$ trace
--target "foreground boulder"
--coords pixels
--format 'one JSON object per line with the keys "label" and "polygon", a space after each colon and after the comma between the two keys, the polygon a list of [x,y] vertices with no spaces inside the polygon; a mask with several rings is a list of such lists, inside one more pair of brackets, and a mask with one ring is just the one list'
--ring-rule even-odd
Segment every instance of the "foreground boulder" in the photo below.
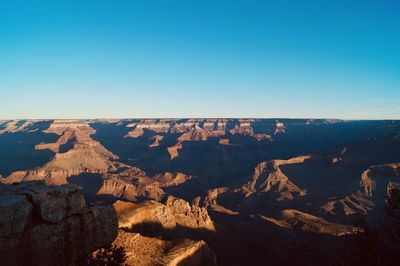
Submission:
{"label": "foreground boulder", "polygon": [[87,208],[82,193],[81,188],[75,185],[47,186],[41,181],[34,181],[11,185],[0,185],[0,265],[79,265],[84,264],[88,254],[99,248],[110,245],[117,236],[118,223],[116,213],[112,206]]}

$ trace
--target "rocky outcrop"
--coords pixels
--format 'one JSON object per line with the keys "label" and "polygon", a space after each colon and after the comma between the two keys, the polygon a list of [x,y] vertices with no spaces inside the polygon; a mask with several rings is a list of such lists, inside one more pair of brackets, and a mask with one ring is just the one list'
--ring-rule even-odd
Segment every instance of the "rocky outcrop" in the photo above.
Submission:
{"label": "rocky outcrop", "polygon": [[267,134],[255,134],[254,137],[257,141],[267,140],[271,140],[272,138],[272,136]]}
{"label": "rocky outcrop", "polygon": [[157,147],[161,144],[160,143],[164,138],[164,136],[160,135],[156,135],[152,137],[149,139],[153,141],[153,143],[149,144],[149,146],[150,148]]}
{"label": "rocky outcrop", "polygon": [[0,135],[5,133],[7,132],[11,132],[13,131],[18,127],[16,126],[18,121],[16,120],[13,121],[5,122],[4,125],[5,123],[5,128],[1,130],[0,131]]}
{"label": "rocky outcrop", "polygon": [[55,153],[59,151],[60,146],[66,143],[71,139],[75,140],[71,149],[63,153],[56,153],[54,157],[46,164],[40,167],[31,170],[21,171],[16,171],[2,181],[10,183],[23,181],[36,180],[43,180],[48,184],[63,184],[67,183],[66,179],[70,176],[74,175],[78,175],[82,173],[94,173],[103,174],[111,171],[115,171],[120,168],[126,165],[114,161],[119,158],[109,151],[97,141],[94,140],[89,136],[97,132],[83,121],[55,120],[45,132],[58,134],[60,137],[56,143],[41,144],[36,146],[36,149],[52,149]]}
{"label": "rocky outcrop", "polygon": [[61,136],[64,132],[68,130],[81,131],[92,131],[91,135],[92,134],[95,133],[94,129],[93,129],[89,126],[85,120],[80,120],[68,119],[62,120],[64,119],[60,119],[58,120],[54,120],[51,124],[48,129],[44,130],[45,133],[53,133]]}
{"label": "rocky outcrop", "polygon": [[373,201],[364,195],[360,190],[348,196],[332,198],[321,206],[322,211],[328,214],[337,215],[337,214],[352,215],[357,213],[362,214],[366,214],[371,211],[372,211],[375,205]]}
{"label": "rocky outcrop", "polygon": [[[258,141],[273,139],[271,135],[263,133],[255,133],[251,125],[257,120],[251,119],[241,119],[237,120],[237,124],[228,126],[229,119],[189,119],[181,121],[177,120],[164,120],[150,119],[128,124],[127,127],[134,128],[125,136],[127,137],[138,138],[144,134],[144,129],[159,133],[182,133],[177,139],[176,144],[167,148],[171,160],[179,156],[179,152],[182,148],[182,143],[186,141],[206,141],[210,138],[215,138],[224,136],[228,132],[232,135],[240,135],[253,137]],[[156,135],[149,138],[155,142],[149,145],[150,148],[159,146],[160,141],[165,137],[160,135]],[[220,145],[227,145],[229,141],[228,139],[220,139]],[[282,123],[282,129],[284,133],[284,127]]]}
{"label": "rocky outcrop", "polygon": [[180,150],[182,149],[182,145],[181,142],[177,142],[179,143],[175,143],[177,144],[173,146],[167,148],[168,153],[170,154],[170,158],[171,160],[178,157],[179,153],[179,149]]}
{"label": "rocky outcrop", "polygon": [[46,186],[43,181],[33,181],[10,185],[0,185],[0,231],[0,265],[79,265],[85,263],[86,256],[98,248],[110,245],[117,235],[117,216],[113,206],[87,208],[80,187],[74,185]]}
{"label": "rocky outcrop", "polygon": [[145,223],[155,223],[159,224],[164,228],[172,229],[178,226],[195,229],[203,229],[212,231],[216,230],[214,224],[208,214],[206,209],[192,205],[182,199],[178,199],[170,196],[164,204],[156,201],[148,201],[138,204],[128,202],[118,201],[114,204],[114,206],[118,214],[119,226],[125,228],[132,228],[133,226]]}
{"label": "rocky outcrop", "polygon": [[387,194],[390,186],[394,183],[400,183],[400,163],[391,163],[393,164],[388,164],[372,166],[370,167],[361,174],[360,186],[363,194],[368,197],[373,197],[380,193]]}
{"label": "rocky outcrop", "polygon": [[185,133],[181,135],[178,139],[179,142],[190,141],[205,141],[209,139],[207,138],[213,137],[217,137],[221,136],[225,134],[225,131],[221,130],[211,130],[207,128],[202,128],[197,124],[195,124],[195,125],[190,131]]}
{"label": "rocky outcrop", "polygon": [[334,214],[352,215],[357,213],[366,214],[371,211],[376,207],[381,208],[384,204],[385,197],[393,185],[400,183],[400,175],[399,171],[400,167],[400,163],[394,163],[390,164],[376,165],[370,167],[361,173],[360,180],[360,185],[358,190],[348,196],[335,198],[331,199],[320,208],[327,213]]}
{"label": "rocky outcrop", "polygon": [[221,205],[220,199],[226,196],[225,202],[232,202],[232,206],[235,205],[234,209],[246,208],[245,206],[255,207],[256,205],[254,199],[267,195],[269,200],[275,200],[277,203],[285,200],[292,200],[298,197],[302,197],[306,195],[307,191],[298,187],[297,185],[290,181],[288,177],[284,174],[280,168],[283,165],[303,163],[306,160],[310,159],[312,157],[307,155],[305,156],[300,156],[285,160],[279,160],[279,159],[262,162],[257,165],[254,170],[254,173],[243,186],[234,188],[225,187],[221,187],[208,190],[207,193],[202,202],[203,206],[210,207],[215,210],[222,210],[226,213],[228,212],[232,214],[237,212]]}
{"label": "rocky outcrop", "polygon": [[251,126],[251,122],[253,121],[245,120],[240,120],[240,124],[235,126],[234,128],[230,130],[230,133],[233,135],[237,135],[253,136],[254,134],[253,128]]}
{"label": "rocky outcrop", "polygon": [[219,187],[221,188],[216,188],[208,190],[207,193],[207,194],[203,202],[204,206],[206,207],[214,205],[217,205],[218,197],[223,194],[227,192],[235,192],[233,191],[227,187]]}
{"label": "rocky outcrop", "polygon": [[281,133],[285,133],[286,131],[285,132],[285,127],[284,123],[280,122],[276,122],[276,128],[274,134],[275,135]]}
{"label": "rocky outcrop", "polygon": [[190,205],[187,201],[170,196],[169,196],[165,204],[165,205],[175,218],[177,223],[181,226],[188,228],[195,228],[206,229],[211,231],[215,231],[215,227],[206,209],[202,207],[198,207],[194,205]]}
{"label": "rocky outcrop", "polygon": [[195,229],[215,230],[214,226],[206,210],[189,204],[185,201],[177,198],[169,197],[165,204],[153,201],[149,201],[138,204],[128,202],[118,201],[114,204],[115,210],[117,211],[120,230],[116,239],[112,244],[124,247],[127,254],[126,265],[216,265],[216,257],[214,253],[203,240],[196,241],[180,237],[174,234],[167,240],[157,237],[150,237],[144,236],[140,233],[131,232],[137,227],[144,224],[159,224],[164,230],[173,230],[179,226],[181,227]]}
{"label": "rocky outcrop", "polygon": [[114,207],[118,215],[118,219],[119,227],[122,228],[130,229],[134,226],[146,223],[156,223],[160,224],[164,228],[171,229],[176,227],[177,223],[175,218],[165,205],[159,202],[153,201],[148,201],[138,204],[130,202],[120,201],[114,202]]}
{"label": "rocky outcrop", "polygon": [[[253,137],[258,141],[273,139],[271,135],[263,133],[256,133],[252,127],[251,124],[257,121],[253,119],[241,119],[237,120],[229,119],[184,119],[180,120],[168,119],[148,119],[146,120],[141,120],[137,122],[129,124],[126,126],[133,129],[127,133],[126,137],[138,138],[144,134],[144,129],[159,133],[182,133],[177,139],[175,145],[167,148],[171,160],[179,156],[179,152],[182,148],[182,143],[186,141],[206,141],[210,138],[216,138],[224,136],[228,132],[232,135],[240,135]],[[161,135],[156,135],[149,138],[155,142],[149,145],[150,148],[159,146],[160,141],[165,137]],[[229,141],[228,139],[220,139],[220,145],[227,145]],[[282,123],[282,132],[284,132],[284,127]]]}
{"label": "rocky outcrop", "polygon": [[362,230],[359,228],[354,226],[334,223],[329,222],[319,217],[292,209],[288,209],[281,212],[281,217],[277,219],[260,215],[261,218],[274,224],[278,226],[283,227],[289,229],[298,229],[304,231],[316,233],[327,234],[335,236],[340,236],[359,233]]}
{"label": "rocky outcrop", "polygon": [[87,146],[76,146],[75,148],[65,153],[59,153],[54,156],[49,163],[35,169],[23,171],[18,171],[5,178],[4,182],[12,183],[16,182],[34,180],[43,180],[48,184],[63,184],[67,183],[67,177],[74,175],[78,175],[82,173],[97,173],[101,174],[116,170],[124,165],[112,161],[108,158],[96,152],[96,150],[91,148],[87,148]]}
{"label": "rocky outcrop", "polygon": [[258,141],[267,140],[271,140],[272,136],[268,134],[262,133],[255,133],[255,132],[251,124],[255,122],[255,120],[250,120],[252,119],[247,120],[241,119],[243,120],[239,120],[239,125],[235,125],[229,132],[233,135],[240,135],[253,137]]}
{"label": "rocky outcrop", "polygon": [[56,120],[49,126],[50,127],[42,132],[49,133],[53,133],[61,136],[55,143],[43,143],[35,146],[36,149],[43,149],[47,148],[51,149],[56,152],[58,152],[60,146],[67,143],[69,141],[74,140],[72,144],[72,149],[76,149],[83,148],[90,149],[103,156],[114,160],[118,159],[118,156],[114,155],[100,144],[100,142],[96,141],[91,138],[91,135],[95,134],[96,132],[87,122],[79,120]]}
{"label": "rocky outcrop", "polygon": [[76,145],[85,145],[90,146],[96,149],[99,153],[112,157],[116,159],[117,157],[110,152],[105,149],[99,142],[93,140],[90,136],[97,132],[86,122],[81,120],[54,120],[48,129],[44,130],[43,132],[51,134],[51,133],[59,135],[61,137],[54,143],[40,143],[34,147],[38,150],[49,149],[55,152],[59,152],[60,146],[67,144],[69,142],[73,142],[71,144],[72,148]]}
{"label": "rocky outcrop", "polygon": [[160,201],[164,198],[165,194],[164,190],[162,188],[181,184],[192,178],[191,176],[180,173],[173,173],[167,172],[150,177],[145,174],[147,173],[136,167],[131,167],[117,174],[108,174],[104,175],[103,183],[97,194],[100,195],[112,195],[115,197],[131,201],[136,201],[139,199],[151,199]]}
{"label": "rocky outcrop", "polygon": [[192,176],[181,173],[176,173],[166,172],[164,173],[158,174],[154,176],[151,178],[157,186],[161,187],[165,187],[176,186],[184,183],[192,178]]}
{"label": "rocky outcrop", "polygon": [[161,121],[157,122],[156,120],[146,120],[136,123],[132,123],[126,126],[128,127],[132,127],[134,129],[129,132],[128,131],[127,137],[137,138],[138,137],[142,136],[144,133],[144,129],[160,133],[167,133],[171,127],[170,123],[169,123],[165,121]]}
{"label": "rocky outcrop", "polygon": [[111,195],[117,198],[123,199],[131,201],[136,201],[143,198],[148,199],[160,200],[166,195],[162,188],[154,184],[144,185],[133,181],[129,181],[116,177],[109,177],[104,179],[101,187],[97,193],[97,195]]}
{"label": "rocky outcrop", "polygon": [[11,133],[15,133],[26,130],[28,126],[32,125],[35,121],[36,120],[13,120],[5,122],[5,128],[0,130],[0,135],[1,135],[8,132]]}
{"label": "rocky outcrop", "polygon": [[35,148],[37,150],[44,150],[48,149],[56,153],[58,153],[60,148],[60,146],[67,144],[68,142],[69,141],[75,137],[75,130],[66,130],[64,134],[54,143],[41,143],[36,145]]}
{"label": "rocky outcrop", "polygon": [[203,123],[202,127],[205,129],[210,130],[210,131],[214,130],[216,122],[217,122],[217,119],[206,119]]}
{"label": "rocky outcrop", "polygon": [[187,132],[192,129],[195,125],[197,123],[202,121],[202,119],[189,119],[186,121],[180,122],[176,121],[171,127],[170,132],[173,133],[183,133]]}
{"label": "rocky outcrop", "polygon": [[117,238],[113,243],[114,245],[124,247],[127,254],[126,265],[133,266],[142,266],[165,265],[169,266],[186,265],[197,266],[208,265],[212,266],[217,265],[216,261],[216,257],[214,253],[205,242],[201,240],[197,241],[187,239],[165,240],[157,238],[147,237],[137,233],[126,232],[122,230],[119,230]]}
{"label": "rocky outcrop", "polygon": [[182,149],[182,142],[189,141],[206,141],[211,137],[219,137],[224,135],[226,131],[217,129],[218,130],[213,130],[213,122],[211,125],[210,121],[206,126],[206,127],[201,128],[198,123],[195,123],[191,129],[187,132],[183,133],[177,140],[177,141],[176,145],[167,148],[170,155],[171,160],[177,157],[178,157],[179,150]]}
{"label": "rocky outcrop", "polygon": [[280,165],[295,164],[304,162],[306,160],[312,158],[309,156],[300,156],[286,160],[273,160],[261,163],[257,165],[255,169],[254,174],[247,183],[242,188],[247,197],[256,192],[272,192],[277,194],[277,200],[289,199],[293,199],[295,195],[300,196],[306,195],[306,190],[301,189],[296,185],[290,181],[288,177],[280,170]]}
{"label": "rocky outcrop", "polygon": [[144,133],[144,132],[142,128],[135,128],[129,132],[128,133],[126,136],[126,137],[137,138],[143,135]]}

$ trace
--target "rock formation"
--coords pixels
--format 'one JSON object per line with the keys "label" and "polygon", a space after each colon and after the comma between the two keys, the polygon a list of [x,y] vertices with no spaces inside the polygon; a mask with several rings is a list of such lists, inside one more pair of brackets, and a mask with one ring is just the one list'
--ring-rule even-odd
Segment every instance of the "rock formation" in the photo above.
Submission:
{"label": "rock formation", "polygon": [[217,122],[217,130],[221,131],[225,131],[227,128],[227,124],[228,120],[226,119],[218,119]]}
{"label": "rock formation", "polygon": [[154,201],[148,201],[138,204],[128,202],[118,201],[114,204],[114,206],[118,214],[119,226],[125,228],[131,228],[136,225],[146,223],[158,223],[164,228],[172,229],[178,226],[188,228],[209,230],[214,231],[215,227],[205,208],[194,206],[183,200],[169,196],[165,203],[166,204]]}
{"label": "rock formation", "polygon": [[284,123],[280,122],[276,122],[276,128],[274,134],[275,135],[280,133],[284,133],[286,132],[285,129]]}
{"label": "rock formation", "polygon": [[195,125],[197,123],[203,120],[201,119],[189,119],[186,121],[180,122],[176,121],[171,127],[170,132],[173,133],[183,133],[187,132],[192,129]]}
{"label": "rock formation", "polygon": [[288,209],[281,212],[281,217],[277,219],[264,216],[260,215],[261,218],[274,224],[288,229],[298,229],[309,232],[327,234],[335,236],[340,236],[358,233],[362,230],[357,227],[353,226],[334,223],[329,222],[319,217],[302,212],[292,209]]}
{"label": "rock formation", "polygon": [[113,243],[114,245],[123,247],[127,253],[127,258],[125,263],[130,266],[143,266],[164,265],[168,266],[187,265],[199,266],[206,265],[217,265],[215,254],[203,240],[196,241],[188,239],[164,240],[157,238],[146,237],[136,233],[126,232],[122,230],[119,230],[117,238]]}
{"label": "rock formation", "polygon": [[156,135],[154,136],[149,139],[154,141],[153,143],[148,146],[151,147],[149,148],[158,147],[161,141],[163,140],[164,136],[160,135]]}
{"label": "rock formation", "polygon": [[272,136],[268,134],[262,133],[255,133],[254,129],[252,127],[251,123],[255,123],[255,120],[249,119],[245,119],[247,120],[241,119],[243,120],[239,120],[239,125],[235,125],[234,128],[230,129],[230,134],[235,135],[240,135],[253,137],[258,141],[267,140],[271,140]]}
{"label": "rock formation", "polygon": [[73,139],[74,143],[71,149],[63,153],[56,153],[54,157],[46,164],[40,167],[30,170],[16,171],[2,181],[10,183],[31,180],[44,180],[48,184],[65,184],[67,177],[84,173],[98,173],[103,174],[111,171],[115,171],[125,165],[114,161],[119,158],[105,148],[97,141],[94,140],[89,136],[97,132],[86,123],[81,121],[59,120],[55,120],[45,132],[58,134],[60,137],[56,143],[42,144],[35,147],[38,149],[49,149],[58,152],[61,145],[62,145]]}
{"label": "rock formation", "polygon": [[400,183],[400,175],[399,171],[400,167],[400,163],[394,163],[390,164],[387,164],[371,166],[369,168],[362,172],[360,179],[360,188],[349,196],[331,199],[322,206],[322,210],[331,214],[338,214],[343,213],[346,215],[351,215],[357,213],[366,214],[374,209],[374,207],[382,207],[384,204],[384,198],[392,186]]}
{"label": "rock formation", "polygon": [[181,135],[178,139],[179,142],[190,141],[206,141],[208,138],[213,137],[219,137],[225,134],[225,132],[221,130],[210,130],[206,128],[202,128],[197,124],[195,124],[193,128],[189,131]]}
{"label": "rock formation", "polygon": [[[140,120],[136,122],[128,124],[127,127],[134,128],[125,136],[127,137],[138,138],[144,134],[144,129],[158,133],[182,133],[177,139],[176,144],[167,148],[171,160],[179,156],[179,152],[182,148],[182,143],[186,141],[206,141],[210,138],[215,138],[225,136],[227,132],[233,135],[240,135],[254,137],[257,141],[268,140],[272,140],[272,136],[270,134],[262,133],[255,133],[255,132],[251,124],[256,122],[258,120],[250,119],[241,119],[237,120],[221,119],[185,119],[181,120],[167,119],[148,119],[144,120]],[[156,135],[149,138],[154,141],[154,142],[148,146],[151,148],[159,146],[160,141],[164,138],[164,135]],[[277,123],[277,129],[276,133],[285,131],[283,123]],[[230,139],[224,139],[221,144],[225,146]],[[231,121],[236,123],[234,123],[227,125]]]}
{"label": "rock formation", "polygon": [[86,208],[81,189],[75,185],[46,186],[43,181],[32,181],[9,185],[0,185],[0,231],[0,265],[80,265],[85,263],[86,256],[96,249],[110,245],[117,235],[117,216],[113,206]]}
{"label": "rock formation", "polygon": [[255,169],[254,174],[250,179],[247,184],[242,187],[243,191],[247,197],[256,192],[273,192],[278,195],[277,200],[289,199],[293,199],[295,195],[302,196],[306,195],[306,190],[301,189],[291,182],[287,176],[283,174],[280,168],[281,165],[295,164],[304,162],[306,160],[312,158],[309,156],[300,156],[286,160],[273,160],[261,163],[257,165]]}
{"label": "rock formation", "polygon": [[391,163],[393,164],[388,164],[372,166],[370,167],[361,174],[360,186],[364,195],[369,197],[380,196],[376,194],[382,193],[386,194],[392,185],[400,182],[400,163]]}
{"label": "rock formation", "polygon": [[238,125],[234,125],[236,126],[232,129],[230,131],[231,134],[234,135],[238,134],[241,135],[253,136],[254,134],[253,128],[251,126],[251,121],[247,120],[240,120],[240,124]]}
{"label": "rock formation", "polygon": [[166,195],[162,188],[164,187],[175,186],[183,183],[192,178],[193,177],[180,173],[172,173],[168,172],[156,175],[152,177],[147,176],[142,170],[136,167],[131,167],[117,174],[108,174],[104,176],[103,184],[97,194],[102,195],[112,195],[118,198],[133,201],[135,201],[141,198],[151,199],[160,201]]}
{"label": "rock formation", "polygon": [[348,196],[342,197],[337,197],[329,199],[328,201],[321,206],[321,210],[328,214],[337,215],[339,214],[350,215],[358,213],[362,214],[366,214],[371,211],[372,211],[375,206],[374,202],[359,191],[358,191]]}
{"label": "rock formation", "polygon": [[[306,120],[244,119],[197,119],[126,119],[60,120],[48,121],[16,120],[0,122],[0,184],[0,240],[0,265],[61,264],[80,264],[87,253],[114,241],[106,228],[117,210],[119,218],[119,233],[113,244],[126,248],[129,265],[213,265],[216,257],[210,247],[216,252],[222,265],[242,264],[257,264],[265,258],[274,265],[288,262],[286,254],[294,254],[288,266],[297,260],[306,265],[317,265],[322,257],[327,264],[339,265],[340,250],[347,249],[349,237],[340,236],[360,232],[351,224],[359,214],[372,224],[381,217],[385,206],[385,194],[400,182],[399,162],[400,138],[400,123],[396,121],[346,121],[315,119]],[[86,189],[85,195],[92,206],[96,204],[110,204],[118,199],[132,202],[117,201],[113,207],[88,208],[83,199],[81,189],[66,182],[82,184]],[[36,180],[15,185],[13,182]],[[34,134],[29,133],[39,129],[44,131]],[[170,196],[184,197],[187,201]]]}
{"label": "rock formation", "polygon": [[14,133],[26,130],[26,128],[34,123],[35,122],[40,120],[13,120],[5,122],[5,128],[0,130],[0,135],[1,135],[7,132],[12,133]]}
{"label": "rock formation", "polygon": [[258,141],[267,140],[271,140],[272,138],[272,136],[267,134],[254,134],[254,138]]}
{"label": "rock formation", "polygon": [[93,149],[89,148],[88,150],[86,146],[76,146],[75,148],[65,153],[55,155],[51,161],[43,166],[35,169],[23,171],[18,171],[5,178],[5,181],[9,183],[32,180],[44,180],[48,184],[65,184],[67,177],[74,175],[78,175],[82,173],[105,173],[116,170],[123,165],[110,161],[110,159],[98,153]]}
{"label": "rock formation", "polygon": [[215,119],[207,119],[203,122],[203,126],[202,126],[203,128],[211,131],[214,130],[215,126],[215,123],[219,120]]}
{"label": "rock formation", "polygon": [[49,149],[57,153],[59,152],[60,146],[67,144],[69,141],[73,141],[74,146],[77,144],[91,146],[96,148],[98,152],[108,156],[113,157],[113,155],[109,152],[98,142],[93,140],[90,136],[97,132],[92,128],[86,122],[78,120],[56,120],[49,126],[50,127],[42,132],[49,133],[53,133],[58,135],[61,137],[54,143],[40,143],[34,147],[38,150]]}
{"label": "rock formation", "polygon": [[128,137],[137,138],[143,135],[144,133],[143,129],[141,128],[137,128],[135,127],[132,131],[128,132],[129,133],[125,136]]}
{"label": "rock formation", "polygon": [[129,127],[133,127],[132,131],[128,132],[128,137],[136,138],[142,136],[144,133],[144,129],[145,129],[159,133],[167,133],[171,127],[169,123],[165,121],[161,121],[157,122],[156,120],[146,120],[136,123],[132,123],[126,126]]}
{"label": "rock formation", "polygon": [[182,200],[171,197],[169,197],[165,204],[153,201],[149,201],[139,204],[117,201],[114,206],[118,214],[119,225],[120,229],[117,237],[113,243],[114,245],[124,247],[127,253],[126,265],[212,265],[216,265],[216,257],[214,253],[202,239],[197,241],[176,237],[168,240],[152,237],[146,237],[139,233],[130,231],[139,225],[149,223],[154,224],[158,224],[163,228],[171,230],[179,226],[195,229],[200,229],[215,230],[214,226],[205,209],[193,206]]}
{"label": "rock formation", "polygon": [[208,191],[204,201],[205,206],[209,206],[216,205],[219,197],[223,194],[227,193],[240,194],[247,198],[254,194],[267,193],[271,194],[271,198],[281,201],[286,199],[293,200],[295,196],[301,197],[306,195],[306,190],[300,188],[289,180],[289,178],[281,171],[280,166],[284,165],[301,163],[311,158],[310,156],[300,156],[285,160],[273,160],[259,163],[255,168],[254,173],[250,178],[248,182],[241,187],[235,188],[230,188],[224,187],[212,189]]}
{"label": "rock formation", "polygon": [[[202,129],[198,123],[194,123],[194,125],[186,132],[181,135],[177,140],[177,144],[167,148],[171,159],[178,157],[178,153],[181,148],[182,150],[182,142],[189,141],[207,141],[210,137],[214,137],[214,138],[222,136],[225,134],[225,130],[219,129],[214,130],[214,122],[205,120],[204,124]],[[183,129],[179,128],[179,131],[187,130],[187,125],[185,125]]]}
{"label": "rock formation", "polygon": [[168,153],[170,154],[170,158],[171,160],[178,157],[179,151],[180,150],[182,149],[182,145],[181,142],[176,143],[174,146],[172,146],[167,148]]}

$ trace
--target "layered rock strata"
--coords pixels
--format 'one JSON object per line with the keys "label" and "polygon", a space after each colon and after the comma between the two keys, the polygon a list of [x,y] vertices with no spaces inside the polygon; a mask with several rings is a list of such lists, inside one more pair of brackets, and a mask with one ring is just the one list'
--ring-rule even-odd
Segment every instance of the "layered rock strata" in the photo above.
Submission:
{"label": "layered rock strata", "polygon": [[[97,141],[93,140],[91,137],[96,131],[83,121],[67,120],[55,120],[45,132],[48,133],[54,133],[61,136],[56,143],[42,143],[36,146],[36,149],[49,149],[58,153],[46,164],[34,169],[14,172],[2,181],[9,183],[33,180],[44,180],[48,184],[63,184],[67,183],[67,177],[74,175],[78,175],[82,173],[90,173],[103,174],[109,172],[115,171],[122,167],[125,167],[125,165],[114,160],[119,158],[109,151]],[[73,147],[62,153],[59,152],[60,147],[73,139]]]}
{"label": "layered rock strata", "polygon": [[192,178],[191,176],[180,173],[172,173],[168,172],[156,175],[151,177],[147,176],[145,172],[136,167],[131,167],[117,174],[108,174],[104,176],[103,183],[98,192],[96,193],[99,195],[112,195],[115,197],[131,201],[135,201],[141,198],[151,199],[159,201],[165,196],[164,187],[175,186],[183,183]]}
{"label": "layered rock strata", "polygon": [[169,196],[165,203],[166,204],[154,201],[148,201],[138,204],[121,201],[117,201],[114,206],[118,214],[119,226],[125,228],[131,228],[138,224],[149,223],[159,223],[163,228],[167,228],[171,229],[177,227],[178,225],[186,228],[203,229],[211,231],[215,231],[215,227],[206,209],[202,207],[198,207],[190,204],[184,200]]}
{"label": "layered rock strata", "polygon": [[179,265],[216,265],[216,258],[215,254],[210,248],[204,240],[192,240],[185,238],[163,239],[159,237],[150,237],[130,231],[145,223],[158,224],[165,230],[173,230],[178,226],[194,229],[216,230],[206,210],[190,204],[183,200],[172,197],[169,197],[165,204],[153,201],[149,201],[139,204],[130,203],[130,202],[117,201],[114,206],[118,214],[119,225],[120,229],[117,237],[113,243],[114,245],[124,247],[127,254],[126,265],[168,265],[172,266]]}

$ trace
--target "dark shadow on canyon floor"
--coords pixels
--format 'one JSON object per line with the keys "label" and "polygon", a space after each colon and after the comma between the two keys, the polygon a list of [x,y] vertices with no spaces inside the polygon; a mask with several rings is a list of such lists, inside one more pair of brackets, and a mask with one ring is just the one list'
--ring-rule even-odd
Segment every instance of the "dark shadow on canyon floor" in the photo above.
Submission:
{"label": "dark shadow on canyon floor", "polygon": [[257,219],[251,219],[248,217],[241,217],[230,221],[218,226],[216,231],[212,231],[203,229],[195,229],[182,226],[178,226],[172,229],[163,227],[160,223],[148,222],[139,225],[135,225],[132,229],[124,229],[125,231],[139,233],[145,236],[159,238],[166,240],[174,241],[175,239],[186,238],[193,240],[205,240],[217,256],[218,265],[320,265],[348,265],[344,259],[348,257],[349,249],[351,242],[346,238],[339,238],[327,235],[309,233],[289,230],[275,227]]}
{"label": "dark shadow on canyon floor", "polygon": [[111,195],[98,195],[97,193],[101,187],[103,183],[103,178],[101,174],[83,173],[78,175],[68,177],[67,179],[68,183],[77,185],[82,186],[85,199],[88,204],[101,205],[109,205],[115,202],[117,198]]}

